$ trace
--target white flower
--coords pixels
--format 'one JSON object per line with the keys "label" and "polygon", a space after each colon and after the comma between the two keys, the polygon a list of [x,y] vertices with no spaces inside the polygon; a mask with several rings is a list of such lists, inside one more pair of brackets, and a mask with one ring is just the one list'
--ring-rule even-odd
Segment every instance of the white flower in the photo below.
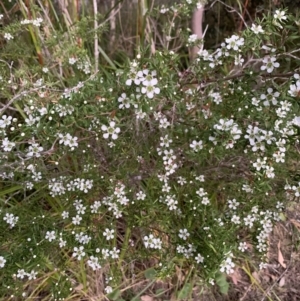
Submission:
{"label": "white flower", "polygon": [[67,219],[69,216],[69,212],[65,211],[63,211],[62,214],[61,214],[63,219]]}
{"label": "white flower", "polygon": [[275,177],[275,173],[273,172],[274,170],[274,168],[270,166],[266,166],[266,176],[269,178],[274,178]]}
{"label": "white flower", "polygon": [[144,85],[141,89],[141,91],[142,93],[147,95],[148,98],[153,98],[155,94],[159,94],[160,93],[160,89],[157,87],[154,86],[157,84],[157,79],[155,78],[151,79],[153,80],[147,81],[143,81],[143,85]]}
{"label": "white flower", "polygon": [[235,60],[234,64],[237,65],[242,66],[244,62],[244,60],[240,54],[239,54],[235,56]]}
{"label": "white flower", "polygon": [[184,229],[180,229],[179,232],[178,236],[182,239],[185,240],[191,235],[189,234],[187,229],[186,228]]}
{"label": "white flower", "polygon": [[12,117],[10,116],[4,115],[3,115],[1,120],[0,118],[0,128],[4,128],[9,125],[11,124]]}
{"label": "white flower", "polygon": [[28,153],[25,155],[28,157],[35,157],[37,158],[41,156],[40,153],[41,152],[43,151],[43,147],[39,146],[37,143],[33,143],[28,149]]}
{"label": "white flower", "polygon": [[101,265],[99,263],[99,259],[97,257],[91,256],[90,255],[90,259],[87,262],[87,263],[94,271],[100,269],[101,267]]}
{"label": "white flower", "polygon": [[203,141],[200,140],[200,141],[193,140],[191,144],[190,145],[191,148],[196,152],[197,152],[202,149],[203,149]]}
{"label": "white flower", "polygon": [[155,78],[157,74],[157,72],[155,70],[150,72],[149,71],[148,69],[144,69],[142,72],[142,75],[141,73],[140,78],[143,83],[143,85],[147,86],[153,79],[155,81],[151,82],[155,85],[157,84],[157,79]]}
{"label": "white flower", "polygon": [[236,51],[240,49],[238,48],[243,45],[244,45],[244,38],[241,38],[235,35],[233,35],[229,38],[226,38],[225,40],[227,44],[226,48],[228,49],[232,49]]}
{"label": "white flower", "polygon": [[9,138],[4,138],[2,142],[2,147],[4,151],[8,152],[12,150],[14,148],[15,144],[14,142],[11,142],[7,139]]}
{"label": "white flower", "polygon": [[213,97],[213,101],[217,104],[220,104],[222,102],[222,98],[220,93],[216,92],[210,92],[209,95],[212,99]]}
{"label": "white flower", "polygon": [[168,128],[166,127],[170,126],[170,122],[168,121],[166,117],[162,118],[159,120],[160,125],[159,123],[159,128]]}
{"label": "white flower", "polygon": [[239,205],[239,202],[236,201],[236,199],[231,199],[233,200],[228,200],[229,205],[227,206],[231,209],[236,210]]}
{"label": "white flower", "polygon": [[208,197],[203,197],[201,203],[204,205],[208,205],[210,202]]}
{"label": "white flower", "polygon": [[231,222],[235,224],[240,224],[240,217],[236,215],[233,215],[231,219]]}
{"label": "white flower", "polygon": [[264,33],[264,30],[263,30],[261,25],[257,25],[253,24],[252,25],[251,29],[255,34]]}
{"label": "white flower", "polygon": [[239,245],[238,249],[242,252],[244,252],[248,247],[246,242],[240,242]]}
{"label": "white flower", "polygon": [[119,108],[121,109],[128,108],[130,107],[130,103],[128,98],[127,97],[125,93],[122,93],[120,97],[118,98],[118,102],[120,102]]}
{"label": "white flower", "polygon": [[275,69],[273,68],[277,68],[281,65],[277,62],[276,61],[276,57],[272,56],[265,56],[265,58],[261,61],[265,64],[261,66],[261,70],[263,71],[265,70],[269,73],[270,73]]}
{"label": "white flower", "polygon": [[59,247],[62,248],[66,246],[67,242],[66,241],[61,238],[63,237],[59,237]]}
{"label": "white flower", "polygon": [[285,16],[285,12],[286,11],[276,10],[274,16],[274,18],[280,22],[283,20],[286,20],[287,18],[286,14]]}
{"label": "white flower", "polygon": [[203,263],[204,259],[203,255],[202,257],[201,254],[198,254],[195,258],[196,262],[199,263]]}
{"label": "white flower", "polygon": [[290,88],[288,92],[292,97],[298,97],[300,94],[300,80],[297,80],[296,84],[292,85],[290,85]]}
{"label": "white flower", "polygon": [[190,35],[188,39],[188,43],[194,43],[197,39],[197,35],[195,34],[191,34],[193,35]]}
{"label": "white flower", "polygon": [[9,33],[5,33],[4,36],[5,39],[9,41],[9,40],[13,39],[13,36]]}
{"label": "white flower", "polygon": [[298,182],[298,186],[292,186],[291,188],[294,192],[295,190],[295,196],[298,197],[300,196],[300,182]]}
{"label": "white flower", "polygon": [[118,133],[120,132],[120,128],[118,127],[115,128],[116,123],[114,121],[110,121],[108,128],[106,125],[102,125],[101,129],[103,130],[101,131],[107,132],[103,134],[103,137],[106,139],[108,139],[111,134],[112,139],[115,140],[118,138]]}
{"label": "white flower", "polygon": [[37,273],[37,271],[36,273],[33,269],[30,273],[27,273],[28,279],[28,280],[32,280],[36,279]]}
{"label": "white flower", "polygon": [[14,216],[13,214],[6,213],[4,217],[3,218],[4,221],[10,225],[10,228],[13,228],[16,224],[19,219],[19,217],[18,216]]}
{"label": "white flower", "polygon": [[17,278],[24,279],[25,276],[27,276],[27,274],[24,269],[18,269],[18,272],[16,276]]}
{"label": "white flower", "polygon": [[112,292],[113,290],[114,289],[110,286],[106,286],[105,288],[105,292],[108,294]]}
{"label": "white flower", "polygon": [[77,260],[81,260],[85,255],[84,248],[85,247],[81,246],[78,248],[79,247],[74,247],[72,257],[77,257]]}
{"label": "white flower", "polygon": [[235,265],[232,260],[232,256],[234,256],[230,253],[229,253],[227,258],[222,262],[220,269],[221,272],[226,272],[226,274],[230,274],[234,272],[234,269],[233,269]]}
{"label": "white flower", "polygon": [[266,100],[262,103],[266,106],[270,106],[270,103],[271,101],[273,105],[277,105],[278,101],[277,103],[277,98],[278,98],[280,94],[279,92],[274,92],[273,94],[273,90],[272,88],[268,88],[267,91],[268,95],[262,94],[260,98],[262,99],[260,100]]}
{"label": "white flower", "polygon": [[79,215],[76,215],[76,216],[72,218],[72,223],[75,225],[79,225],[82,219],[83,218]]}
{"label": "white flower", "polygon": [[143,191],[139,191],[136,195],[137,200],[145,200],[146,196],[146,195]]}
{"label": "white flower", "polygon": [[3,268],[5,266],[6,260],[3,256],[0,256],[0,268]]}
{"label": "white flower", "polygon": [[70,57],[72,58],[69,58],[69,63],[70,65],[74,65],[77,61],[78,60],[74,57]]}
{"label": "white flower", "polygon": [[109,230],[107,227],[103,233],[104,237],[105,236],[107,240],[110,240],[114,238],[114,231],[115,233],[114,229]]}
{"label": "white flower", "polygon": [[266,162],[263,158],[262,161],[259,157],[257,160],[257,162],[253,163],[253,167],[255,167],[258,172],[261,168],[265,168],[266,167],[265,163],[266,165]]}
{"label": "white flower", "polygon": [[296,116],[292,121],[293,124],[299,127],[300,127],[300,116]]}
{"label": "white flower", "polygon": [[50,242],[56,239],[56,236],[55,231],[50,231],[52,232],[48,231],[46,233],[45,239],[49,241]]}
{"label": "white flower", "polygon": [[285,161],[285,153],[281,152],[276,152],[273,154],[273,158],[274,157],[276,162],[279,163],[279,162],[284,163]]}
{"label": "white flower", "polygon": [[110,250],[109,253],[111,257],[111,258],[115,259],[119,258],[119,256],[120,250],[119,250],[115,247],[114,246],[113,250]]}

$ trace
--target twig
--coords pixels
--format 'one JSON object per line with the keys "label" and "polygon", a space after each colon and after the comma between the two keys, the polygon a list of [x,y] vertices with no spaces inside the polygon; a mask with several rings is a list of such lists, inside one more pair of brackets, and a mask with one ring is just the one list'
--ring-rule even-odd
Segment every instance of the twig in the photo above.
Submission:
{"label": "twig", "polygon": [[[207,83],[208,84],[213,83],[221,81],[221,82],[230,80],[240,78],[246,75],[245,73],[240,73],[230,76],[229,76],[222,78],[210,80],[207,80],[205,84],[201,87],[205,87]],[[295,74],[295,70],[294,72],[290,72],[283,74],[260,74],[261,77],[270,78],[288,78]],[[187,85],[200,84],[201,84],[201,81],[192,81],[190,82],[182,83],[181,86]]]}
{"label": "twig", "polygon": [[98,24],[97,19],[98,9],[97,4],[97,0],[93,0],[94,16],[94,31],[95,29],[94,38],[94,47],[95,65],[95,72],[98,72],[99,64],[99,58],[98,41],[98,36],[97,32]]}
{"label": "twig", "polygon": [[248,26],[243,17],[237,10],[230,6],[219,0],[216,1],[222,4],[226,7],[232,10],[228,11],[230,12],[234,12],[238,14],[241,20],[244,24],[245,27],[248,28]]}
{"label": "twig", "polygon": [[264,301],[267,296],[268,296],[270,292],[274,287],[280,280],[288,271],[292,263],[290,261],[290,263],[283,273],[280,275],[268,289],[265,293],[265,294],[261,300],[262,301]]}
{"label": "twig", "polygon": [[[248,4],[248,0],[246,0],[245,5],[244,3],[244,8],[242,16],[243,16],[243,20],[244,19]],[[242,29],[242,22],[240,22],[239,29],[240,32]]]}
{"label": "twig", "polygon": [[37,91],[41,89],[41,88],[45,88],[47,86],[41,86],[41,87],[30,89],[32,90],[23,91],[16,95],[5,105],[4,106],[0,111],[0,115],[2,115],[7,108],[9,108],[12,103],[16,100],[23,96],[28,94],[29,93]]}

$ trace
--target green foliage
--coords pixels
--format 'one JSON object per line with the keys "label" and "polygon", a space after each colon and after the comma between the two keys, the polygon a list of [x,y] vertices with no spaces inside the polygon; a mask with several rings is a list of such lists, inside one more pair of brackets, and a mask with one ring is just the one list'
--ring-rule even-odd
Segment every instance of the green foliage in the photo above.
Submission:
{"label": "green foliage", "polygon": [[[300,130],[299,101],[300,86],[298,48],[300,36],[295,33],[299,27],[295,16],[286,14],[283,10],[265,15],[238,35],[229,36],[217,50],[200,50],[196,59],[183,72],[181,56],[173,50],[179,47],[202,44],[187,32],[176,32],[171,23],[178,24],[190,15],[197,2],[173,5],[169,10],[154,8],[153,17],[167,19],[165,27],[158,27],[156,33],[163,37],[160,44],[143,45],[154,39],[146,28],[152,12],[143,15],[143,39],[136,43],[138,55],[118,63],[114,62],[101,43],[108,28],[101,15],[77,17],[74,5],[70,19],[57,14],[47,1],[25,8],[20,0],[22,20],[13,19],[1,28],[1,51],[0,166],[0,237],[2,244],[0,248],[0,296],[4,300],[10,296],[33,298],[46,295],[49,300],[62,298],[129,299],[137,300],[159,280],[176,282],[178,301],[191,298],[194,284],[208,285],[217,284],[221,293],[227,294],[229,286],[226,275],[231,273],[250,257],[264,263],[266,259],[267,239],[274,223],[285,218],[284,209],[290,202],[300,199],[300,183],[298,178],[299,134]],[[131,289],[133,279],[145,281],[138,292]],[[38,19],[47,7],[50,11],[48,18]],[[165,39],[165,35],[174,36],[174,40]],[[99,63],[99,52],[104,61]]]}

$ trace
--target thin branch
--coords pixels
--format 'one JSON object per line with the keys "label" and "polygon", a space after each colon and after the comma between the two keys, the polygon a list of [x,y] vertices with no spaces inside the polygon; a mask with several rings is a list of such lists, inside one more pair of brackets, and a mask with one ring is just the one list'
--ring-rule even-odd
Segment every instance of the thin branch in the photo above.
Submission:
{"label": "thin branch", "polygon": [[98,37],[97,30],[98,26],[97,17],[98,13],[97,0],[93,0],[94,16],[94,31],[95,29],[94,36],[94,47],[95,65],[95,72],[98,72],[99,66],[99,58],[98,41]]}
{"label": "thin branch", "polygon": [[45,88],[47,86],[40,86],[42,87],[34,88],[30,90],[23,91],[16,95],[5,105],[4,106],[0,111],[0,115],[2,115],[7,108],[9,108],[12,103],[16,100],[23,96],[28,94],[29,93],[37,91],[41,89],[41,88]]}

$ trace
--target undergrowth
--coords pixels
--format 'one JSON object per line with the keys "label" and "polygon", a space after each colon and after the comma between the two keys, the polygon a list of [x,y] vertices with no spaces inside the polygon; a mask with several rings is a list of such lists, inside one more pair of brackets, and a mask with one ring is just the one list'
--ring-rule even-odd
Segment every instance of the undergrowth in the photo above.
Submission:
{"label": "undergrowth", "polygon": [[[0,133],[1,137],[0,228],[0,295],[3,300],[35,300],[138,300],[147,289],[158,282],[174,282],[177,300],[192,298],[194,286],[205,287],[216,285],[222,294],[228,291],[227,276],[250,260],[258,259],[262,270],[267,262],[268,237],[275,222],[285,218],[284,210],[288,202],[298,200],[300,195],[298,167],[300,119],[299,112],[300,83],[299,68],[299,21],[283,9],[269,12],[240,32],[229,37],[215,50],[204,49],[203,42],[186,30],[177,31],[182,18],[188,18],[196,7],[196,0],[167,7],[156,7],[139,16],[146,33],[137,37],[136,56],[126,58],[122,64],[112,60],[101,47],[102,36],[109,31],[105,17],[96,13],[77,19],[67,14],[57,15],[50,1],[19,1],[15,18],[5,13],[1,14],[1,82]],[[151,16],[170,20],[162,34],[161,45],[152,44]],[[198,57],[182,71],[182,56],[176,52],[178,46],[199,46]],[[132,287],[144,284],[138,295]],[[156,292],[156,298],[168,292],[163,289]]]}

